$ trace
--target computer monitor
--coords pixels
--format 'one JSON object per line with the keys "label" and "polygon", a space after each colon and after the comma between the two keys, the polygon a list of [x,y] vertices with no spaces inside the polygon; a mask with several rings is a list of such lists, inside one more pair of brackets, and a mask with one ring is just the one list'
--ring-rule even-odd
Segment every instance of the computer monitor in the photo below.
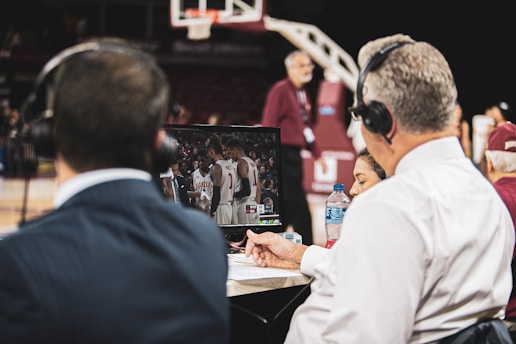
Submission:
{"label": "computer monitor", "polygon": [[[178,151],[177,155],[181,173],[191,181],[195,170],[199,165],[199,157],[208,150],[210,140],[218,140],[224,146],[228,139],[235,138],[239,140],[242,145],[245,155],[253,159],[258,167],[258,176],[249,176],[250,183],[257,181],[260,185],[260,193],[265,191],[266,185],[277,197],[274,203],[271,197],[264,197],[257,206],[259,217],[258,223],[234,223],[217,223],[226,236],[236,236],[243,235],[248,228],[258,233],[269,231],[279,233],[285,230],[281,211],[282,193],[280,159],[280,129],[271,127],[233,125],[224,126],[220,125],[196,124],[164,124],[164,128],[167,134],[174,138],[178,143]],[[199,211],[203,211],[198,199],[194,199],[192,206]],[[232,159],[224,149],[224,159]],[[195,192],[195,186],[191,182],[190,190]],[[208,158],[208,162],[211,166],[214,162]]]}

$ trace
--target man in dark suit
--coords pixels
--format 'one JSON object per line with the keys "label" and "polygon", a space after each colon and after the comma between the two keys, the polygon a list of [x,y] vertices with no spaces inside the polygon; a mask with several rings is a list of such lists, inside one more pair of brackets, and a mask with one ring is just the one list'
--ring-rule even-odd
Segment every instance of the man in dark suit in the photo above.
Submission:
{"label": "man in dark suit", "polygon": [[264,189],[261,193],[260,199],[261,203],[270,206],[266,210],[266,212],[272,210],[273,215],[274,214],[279,213],[280,209],[280,204],[278,200],[278,195],[273,190],[272,192],[271,186],[273,182],[271,179],[265,179],[264,182]]}
{"label": "man in dark suit", "polygon": [[[220,229],[208,216],[194,210],[171,204],[160,194],[151,178],[168,167],[175,152],[171,140],[160,127],[168,111],[169,97],[168,79],[151,56],[118,40],[105,40],[81,43],[68,49],[49,61],[37,79],[34,95],[44,94],[50,107],[42,117],[23,115],[30,120],[28,137],[36,143],[37,126],[46,123],[49,142],[55,157],[59,187],[55,199],[55,209],[50,213],[22,224],[18,231],[0,240],[0,343],[142,343],[227,343],[229,339],[229,303],[226,295],[227,263],[227,247]],[[51,83],[53,92],[41,92]],[[42,102],[30,101],[27,109]]]}
{"label": "man in dark suit", "polygon": [[185,206],[192,207],[188,194],[189,184],[188,178],[187,178],[180,174],[179,165],[178,161],[174,160],[171,165],[172,176],[171,177],[171,185],[173,188],[174,201],[177,203],[181,203]]}

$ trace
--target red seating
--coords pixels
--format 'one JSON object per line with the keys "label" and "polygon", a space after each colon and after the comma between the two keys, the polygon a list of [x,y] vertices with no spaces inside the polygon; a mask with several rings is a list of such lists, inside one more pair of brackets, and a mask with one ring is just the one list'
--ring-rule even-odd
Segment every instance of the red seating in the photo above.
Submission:
{"label": "red seating", "polygon": [[252,66],[217,66],[180,64],[164,67],[169,75],[172,86],[172,93],[177,102],[191,110],[192,114],[190,119],[191,123],[205,123],[210,115],[214,113],[220,114],[222,124],[254,124],[260,121],[266,87],[266,74],[263,68]]}

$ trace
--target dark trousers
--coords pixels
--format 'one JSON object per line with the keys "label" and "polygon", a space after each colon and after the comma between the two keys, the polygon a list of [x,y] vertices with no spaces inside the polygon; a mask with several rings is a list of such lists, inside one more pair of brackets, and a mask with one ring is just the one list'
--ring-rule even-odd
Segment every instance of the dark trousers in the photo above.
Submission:
{"label": "dark trousers", "polygon": [[294,147],[282,145],[281,150],[282,196],[282,212],[285,229],[288,225],[292,225],[295,231],[302,235],[303,244],[309,245],[313,244],[312,219],[305,191],[303,185],[303,164],[300,149]]}

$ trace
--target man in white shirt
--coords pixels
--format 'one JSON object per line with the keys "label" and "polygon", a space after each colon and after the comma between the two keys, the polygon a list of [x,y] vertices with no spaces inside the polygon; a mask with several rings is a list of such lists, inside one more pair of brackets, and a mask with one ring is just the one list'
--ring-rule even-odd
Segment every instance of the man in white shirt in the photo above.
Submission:
{"label": "man in white shirt", "polygon": [[311,287],[311,294],[293,315],[285,343],[428,343],[447,339],[446,343],[478,343],[479,337],[497,338],[489,343],[512,343],[502,320],[506,304],[512,289],[511,262],[514,245],[514,231],[509,212],[494,189],[465,155],[451,125],[457,91],[449,65],[441,53],[428,43],[415,41],[409,36],[399,34],[368,42],[360,51],[358,60],[362,68],[357,86],[356,105],[351,111],[354,118],[361,121],[361,131],[369,151],[390,177],[377,185],[352,202],[346,213],[340,238],[330,250],[317,246],[297,245],[272,233],[255,234],[249,230],[246,255],[251,255],[260,266],[299,268],[302,273],[315,277]]}

